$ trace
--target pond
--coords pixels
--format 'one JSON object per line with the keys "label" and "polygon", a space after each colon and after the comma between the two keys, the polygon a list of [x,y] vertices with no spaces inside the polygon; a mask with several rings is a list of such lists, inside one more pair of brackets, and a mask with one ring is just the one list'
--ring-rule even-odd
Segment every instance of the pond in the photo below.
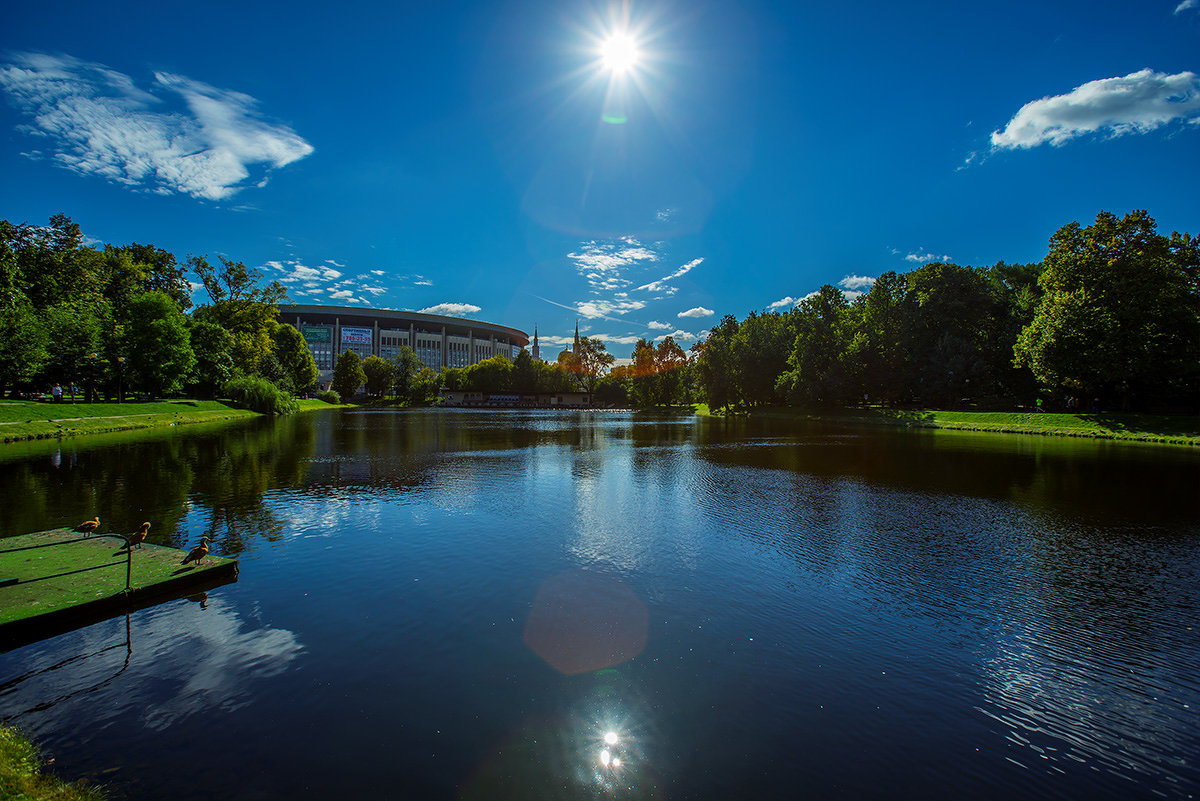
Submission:
{"label": "pond", "polygon": [[242,560],[238,582],[0,654],[0,716],[39,739],[62,775],[105,783],[122,798],[707,799],[752,798],[1191,798],[1200,786],[1200,455],[1188,449],[1091,441],[585,412],[372,411],[348,409],[231,426],[32,447],[0,453],[0,535],[9,536],[100,516],[110,532],[153,522],[150,541],[185,548],[212,534],[214,552]]}

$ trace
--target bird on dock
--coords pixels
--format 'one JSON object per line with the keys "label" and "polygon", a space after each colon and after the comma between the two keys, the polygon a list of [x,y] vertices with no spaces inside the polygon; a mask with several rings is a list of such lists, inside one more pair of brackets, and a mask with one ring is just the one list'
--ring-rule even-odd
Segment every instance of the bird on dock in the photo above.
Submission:
{"label": "bird on dock", "polygon": [[201,544],[190,551],[181,563],[185,565],[190,562],[194,561],[199,565],[205,556],[209,554],[209,549],[208,545],[210,538],[206,535],[201,538]]}
{"label": "bird on dock", "polygon": [[93,533],[100,527],[100,520],[98,515],[91,520],[81,523],[75,527],[76,531],[84,533]]}
{"label": "bird on dock", "polygon": [[148,534],[151,524],[147,521],[142,524],[138,531],[135,532],[127,537],[128,548],[136,546],[140,549]]}

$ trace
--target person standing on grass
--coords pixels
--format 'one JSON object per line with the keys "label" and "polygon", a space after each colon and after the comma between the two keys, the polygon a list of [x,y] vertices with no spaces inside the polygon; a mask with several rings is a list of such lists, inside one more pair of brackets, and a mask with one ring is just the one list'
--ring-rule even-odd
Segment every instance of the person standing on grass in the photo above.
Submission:
{"label": "person standing on grass", "polygon": [[61,384],[57,383],[52,387],[52,392],[53,402],[57,403],[61,403],[62,399],[63,392]]}

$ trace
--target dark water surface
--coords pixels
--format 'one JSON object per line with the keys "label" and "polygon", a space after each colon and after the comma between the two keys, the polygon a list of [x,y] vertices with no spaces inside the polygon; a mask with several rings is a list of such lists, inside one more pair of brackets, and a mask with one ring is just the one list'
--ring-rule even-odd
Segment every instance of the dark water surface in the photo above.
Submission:
{"label": "dark water surface", "polygon": [[153,542],[181,546],[213,533],[216,553],[241,558],[239,582],[0,655],[0,716],[39,738],[64,776],[88,776],[130,799],[1013,798],[1190,798],[1200,792],[1200,457],[1192,450],[1069,440],[638,417],[625,413],[328,412],[265,423],[0,453],[0,536],[49,528],[99,515],[110,530],[130,531],[150,519]]}

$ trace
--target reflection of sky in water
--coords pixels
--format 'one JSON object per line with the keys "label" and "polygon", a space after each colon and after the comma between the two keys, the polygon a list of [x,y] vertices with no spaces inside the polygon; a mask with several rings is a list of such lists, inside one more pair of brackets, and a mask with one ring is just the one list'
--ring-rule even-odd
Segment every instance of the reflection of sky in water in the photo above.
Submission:
{"label": "reflection of sky in water", "polygon": [[[16,721],[44,734],[63,768],[75,757],[93,777],[115,761],[158,782],[139,797],[422,798],[496,799],[889,797],[910,799],[1113,798],[1176,796],[1197,783],[1197,651],[1191,625],[1200,585],[1195,500],[1127,503],[1111,522],[1095,523],[1132,483],[1195,485],[1195,465],[1123,465],[1049,451],[937,449],[938,438],[805,433],[802,437],[752,423],[642,420],[630,415],[429,413],[332,413],[268,424],[313,429],[307,440],[263,438],[259,473],[231,465],[229,480],[172,508],[189,543],[204,530],[213,507],[262,504],[279,524],[280,540],[244,551],[240,581],[215,593],[207,611],[181,601],[135,615],[130,669],[119,647],[0,690],[0,715],[48,704]],[[0,658],[0,680],[100,650],[123,638],[124,622],[112,621]],[[234,516],[239,537],[262,545],[261,514]],[[181,461],[203,476],[228,448],[223,444]],[[64,499],[105,484],[82,472],[56,492]],[[128,481],[139,460],[106,463],[112,482]],[[179,765],[179,749],[195,749],[197,767]],[[248,481],[262,492],[241,497]]]}
{"label": "reflection of sky in water", "polygon": [[[117,618],[20,651],[20,664],[14,664],[10,656],[0,656],[0,671],[11,682],[0,697],[4,714],[34,736],[66,726],[73,720],[89,719],[91,726],[101,728],[118,717],[137,716],[146,728],[161,732],[203,709],[233,710],[251,701],[255,683],[285,671],[303,649],[292,632],[268,627],[250,628],[220,596],[210,598],[203,609],[199,603],[179,601],[134,614],[131,619],[129,651],[121,644],[125,639],[125,617]],[[76,695],[61,696],[54,688],[94,688]],[[81,657],[58,667],[67,652]],[[18,676],[30,676],[25,681],[11,681]]]}
{"label": "reflection of sky in water", "polygon": [[1000,727],[1009,746],[1007,758],[1019,765],[1060,774],[1072,764],[1086,765],[1115,777],[1152,787],[1166,797],[1184,794],[1189,786],[1194,790],[1200,774],[1185,758],[1163,759],[1164,753],[1195,754],[1200,738],[1200,679],[1194,675],[1171,675],[1173,668],[1151,649],[1132,658],[1128,648],[1135,643],[1117,645],[1086,627],[1070,630],[1052,630],[1027,609],[1016,609],[1017,618],[999,642],[994,656],[986,665],[981,712]]}

